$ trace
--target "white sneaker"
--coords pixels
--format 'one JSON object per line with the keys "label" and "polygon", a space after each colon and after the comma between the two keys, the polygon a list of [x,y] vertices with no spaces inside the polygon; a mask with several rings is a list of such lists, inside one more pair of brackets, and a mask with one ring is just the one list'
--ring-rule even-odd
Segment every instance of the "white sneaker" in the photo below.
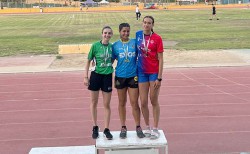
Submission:
{"label": "white sneaker", "polygon": [[157,130],[159,129],[153,129],[151,133],[150,139],[155,140],[153,139],[158,139],[160,135],[159,131]]}
{"label": "white sneaker", "polygon": [[144,133],[145,137],[150,137],[152,132],[151,133],[151,128],[149,127],[148,126],[146,130],[144,130]]}

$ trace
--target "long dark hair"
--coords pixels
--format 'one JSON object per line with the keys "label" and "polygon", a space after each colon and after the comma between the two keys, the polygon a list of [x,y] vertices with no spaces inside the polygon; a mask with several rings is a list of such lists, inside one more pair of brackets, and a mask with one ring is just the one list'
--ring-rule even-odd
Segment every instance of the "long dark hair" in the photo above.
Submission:
{"label": "long dark hair", "polygon": [[[143,18],[143,22],[145,18],[150,18],[152,20],[152,24],[154,24],[154,18],[151,16],[146,16]],[[154,32],[152,27],[151,31]]]}

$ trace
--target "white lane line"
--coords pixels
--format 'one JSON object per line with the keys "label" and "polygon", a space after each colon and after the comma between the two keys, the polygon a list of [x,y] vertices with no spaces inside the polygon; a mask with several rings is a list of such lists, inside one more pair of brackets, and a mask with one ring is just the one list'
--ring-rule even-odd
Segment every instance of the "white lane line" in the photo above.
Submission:
{"label": "white lane line", "polygon": [[24,91],[20,91],[8,92],[0,92],[1,95],[1,93],[4,94],[13,94],[20,93],[18,94],[28,93],[32,93],[47,92],[65,92],[72,91],[70,92],[85,91],[90,91],[86,88],[81,88],[83,89],[73,89],[59,90],[60,89],[50,90],[45,89],[43,90],[34,90],[30,91],[28,90]]}
{"label": "white lane line", "polygon": [[250,131],[219,131],[215,132],[196,132],[182,133],[168,133],[166,134],[180,135],[191,135],[206,134],[229,134],[244,133],[250,133]]}
{"label": "white lane line", "polygon": [[33,138],[19,139],[14,139],[0,140],[0,142],[7,142],[22,141],[27,141],[42,140],[57,140],[61,139],[59,140],[68,139],[81,139],[88,140],[92,137],[90,136],[86,136],[82,137],[63,137],[49,138]]}

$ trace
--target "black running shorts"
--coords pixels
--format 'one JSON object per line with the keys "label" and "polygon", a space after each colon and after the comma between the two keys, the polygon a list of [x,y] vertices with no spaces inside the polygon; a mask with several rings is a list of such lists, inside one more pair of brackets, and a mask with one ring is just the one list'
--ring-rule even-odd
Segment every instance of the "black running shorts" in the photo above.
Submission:
{"label": "black running shorts", "polygon": [[107,92],[111,92],[112,90],[112,73],[108,74],[109,75],[99,74],[94,71],[92,71],[90,77],[90,82],[88,88],[89,90],[93,91],[97,91],[101,89],[102,91]]}
{"label": "black running shorts", "polygon": [[137,76],[128,78],[123,78],[115,76],[115,88],[120,89],[122,89],[126,87],[133,88],[138,88],[138,78]]}

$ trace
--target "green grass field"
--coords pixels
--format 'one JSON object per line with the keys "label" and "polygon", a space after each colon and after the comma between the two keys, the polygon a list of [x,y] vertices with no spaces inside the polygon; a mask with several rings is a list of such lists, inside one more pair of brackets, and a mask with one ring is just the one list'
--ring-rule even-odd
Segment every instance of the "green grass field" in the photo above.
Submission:
{"label": "green grass field", "polygon": [[[128,22],[131,26],[131,38],[135,36],[134,33],[142,27],[142,21],[136,21],[134,12],[98,12],[94,13],[73,13],[51,14],[0,15],[0,56],[5,56],[25,54],[57,54],[59,44],[68,44],[91,43],[100,39],[102,26],[109,25],[114,29],[114,35],[110,42],[113,42],[119,38],[118,25],[123,22]],[[179,43],[171,48],[179,50],[200,50],[205,49],[209,50],[218,49],[241,49],[250,48],[250,9],[217,9],[217,14],[220,20],[208,20],[212,10],[204,10],[180,11],[178,10],[142,11],[142,17],[146,15],[152,15],[155,19],[154,31],[161,35],[164,41],[174,41]],[[170,48],[169,46],[165,44],[166,48]]]}

